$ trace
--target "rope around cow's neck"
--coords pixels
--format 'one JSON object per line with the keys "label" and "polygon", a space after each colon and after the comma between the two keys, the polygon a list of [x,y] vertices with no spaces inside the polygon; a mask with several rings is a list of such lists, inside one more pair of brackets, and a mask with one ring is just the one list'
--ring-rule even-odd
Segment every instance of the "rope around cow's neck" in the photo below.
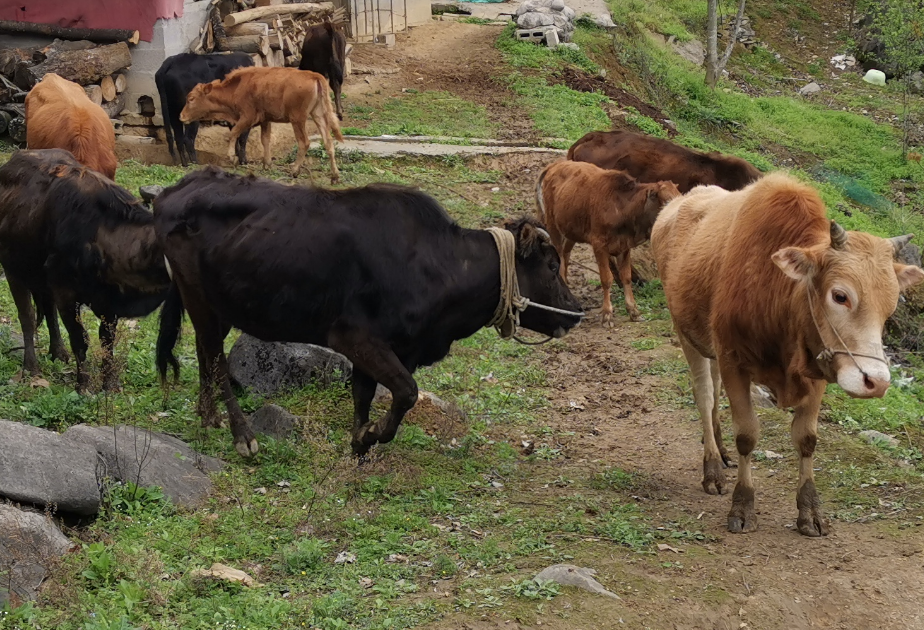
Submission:
{"label": "rope around cow's neck", "polygon": [[849,349],[836,328],[830,320],[823,308],[822,313],[828,325],[844,350],[835,350],[828,346],[823,337],[814,312],[814,299],[816,295],[814,287],[809,279],[806,283],[807,289],[807,298],[813,323],[822,342],[823,348],[820,353],[816,356],[816,360],[824,366],[826,371],[830,373],[831,361],[836,354],[844,354],[848,355],[858,370],[867,380],[870,376],[862,368],[855,357],[869,358],[884,363],[888,368],[889,364],[887,358],[853,352]]}
{"label": "rope around cow's neck", "polygon": [[511,338],[525,345],[538,345],[550,341],[553,336],[538,342],[523,341],[516,336],[520,313],[530,306],[555,313],[582,318],[583,314],[533,302],[520,294],[516,273],[515,259],[516,251],[516,240],[511,231],[502,228],[492,227],[487,230],[493,237],[499,253],[500,281],[500,293],[498,305],[491,319],[485,326],[494,326],[502,338]]}

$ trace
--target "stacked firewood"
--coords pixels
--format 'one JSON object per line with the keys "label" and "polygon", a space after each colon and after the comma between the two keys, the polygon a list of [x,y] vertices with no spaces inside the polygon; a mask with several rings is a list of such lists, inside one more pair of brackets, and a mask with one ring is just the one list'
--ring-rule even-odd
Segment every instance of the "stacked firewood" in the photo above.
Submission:
{"label": "stacked firewood", "polygon": [[53,73],[83,86],[92,102],[100,105],[111,119],[117,117],[125,107],[124,91],[126,87],[125,69],[132,64],[128,44],[138,43],[138,31],[103,29],[74,29],[45,24],[0,21],[0,33],[42,34],[58,37],[49,45],[43,47],[7,48],[0,50],[0,134],[6,132],[16,142],[25,142],[24,100],[28,92],[47,73]]}
{"label": "stacked firewood", "polygon": [[297,67],[300,61],[301,48],[307,29],[312,25],[327,21],[337,24],[345,20],[344,8],[334,9],[332,2],[302,2],[298,3],[257,7],[229,14],[220,19],[214,11],[200,39],[191,49],[195,52],[226,51],[245,52],[251,54],[255,67]]}

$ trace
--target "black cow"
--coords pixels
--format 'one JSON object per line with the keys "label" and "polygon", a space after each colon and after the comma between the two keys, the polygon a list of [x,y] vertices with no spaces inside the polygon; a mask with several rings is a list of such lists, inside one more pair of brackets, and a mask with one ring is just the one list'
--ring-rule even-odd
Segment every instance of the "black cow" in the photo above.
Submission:
{"label": "black cow", "polygon": [[[500,297],[499,254],[491,233],[460,228],[432,198],[414,189],[382,184],[347,190],[312,189],[230,174],[213,167],[188,175],[154,201],[155,228],[173,272],[174,285],[162,311],[156,363],[163,379],[169,363],[178,369],[173,353],[185,307],[196,331],[200,378],[199,412],[205,426],[217,426],[219,419],[212,390],[214,376],[219,377],[237,450],[246,457],[258,451],[256,439],[232,393],[222,342],[232,326],[263,340],[313,343],[339,351],[353,362],[354,423],[352,445],[354,453],[364,455],[373,444],[392,440],[405,413],[415,405],[418,392],[412,373],[445,357],[453,341],[468,337],[491,321]],[[570,316],[529,307],[521,314],[522,327],[559,337],[580,321],[580,305],[558,276],[559,259],[545,233],[533,220],[521,219],[506,228],[515,236],[515,273],[525,298],[573,312]],[[380,422],[369,422],[370,405],[378,382],[394,394],[391,409]]]}
{"label": "black cow", "polygon": [[344,35],[329,22],[309,27],[305,34],[301,52],[299,70],[309,70],[322,75],[327,79],[334,94],[335,105],[338,118],[343,121],[343,111],[341,103],[341,91],[344,78],[344,72],[346,53],[346,40]]}
{"label": "black cow", "polygon": [[[176,144],[183,166],[187,166],[189,162],[197,163],[195,144],[199,123],[194,122],[184,126],[179,117],[185,104],[188,93],[198,84],[223,79],[233,69],[253,66],[253,60],[249,54],[237,52],[228,54],[221,53],[203,54],[182,53],[170,57],[165,60],[155,75],[155,79],[161,102],[161,109],[168,148],[175,164],[178,158],[174,150],[174,133],[176,137]],[[241,164],[246,163],[246,146],[249,130],[239,137],[236,146],[236,152]]]}
{"label": "black cow", "polygon": [[[86,388],[90,380],[84,369],[87,347],[86,333],[80,321],[79,307],[86,303],[101,320],[99,333],[104,352],[102,373],[104,389],[118,389],[118,379],[110,364],[118,317],[142,317],[157,308],[171,285],[163,253],[154,235],[153,216],[129,192],[76,161],[69,152],[58,149],[18,151],[0,169],[0,259],[17,309],[24,336],[24,371],[40,372],[35,352],[35,329],[43,318],[48,324],[52,357],[67,360],[55,313],[60,310],[76,358],[78,391]],[[31,296],[38,307],[38,320],[34,314]]]}

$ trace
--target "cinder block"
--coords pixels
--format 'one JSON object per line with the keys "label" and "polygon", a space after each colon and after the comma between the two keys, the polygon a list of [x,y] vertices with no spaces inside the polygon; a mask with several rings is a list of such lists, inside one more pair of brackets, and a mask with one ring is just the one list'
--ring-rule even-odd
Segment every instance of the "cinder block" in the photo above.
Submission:
{"label": "cinder block", "polygon": [[375,37],[375,43],[379,44],[383,44],[389,49],[393,49],[396,45],[396,37],[394,33],[383,33],[385,34],[380,34]]}
{"label": "cinder block", "polygon": [[558,47],[559,43],[559,38],[558,33],[556,29],[552,28],[553,29],[548,29],[545,33],[545,40],[547,47],[552,48]]}
{"label": "cinder block", "polygon": [[546,32],[545,28],[538,28],[536,29],[519,29],[515,31],[516,38],[520,41],[527,41],[539,43],[543,42],[545,40]]}

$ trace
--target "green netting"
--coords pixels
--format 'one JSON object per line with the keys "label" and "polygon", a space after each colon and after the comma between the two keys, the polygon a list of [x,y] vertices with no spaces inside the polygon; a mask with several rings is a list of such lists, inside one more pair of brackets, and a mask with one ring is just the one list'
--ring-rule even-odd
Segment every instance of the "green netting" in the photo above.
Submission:
{"label": "green netting", "polygon": [[884,197],[875,193],[865,184],[859,180],[824,166],[818,166],[812,169],[812,175],[816,178],[829,183],[838,188],[845,196],[859,204],[863,205],[878,211],[889,211],[892,207],[892,203]]}

